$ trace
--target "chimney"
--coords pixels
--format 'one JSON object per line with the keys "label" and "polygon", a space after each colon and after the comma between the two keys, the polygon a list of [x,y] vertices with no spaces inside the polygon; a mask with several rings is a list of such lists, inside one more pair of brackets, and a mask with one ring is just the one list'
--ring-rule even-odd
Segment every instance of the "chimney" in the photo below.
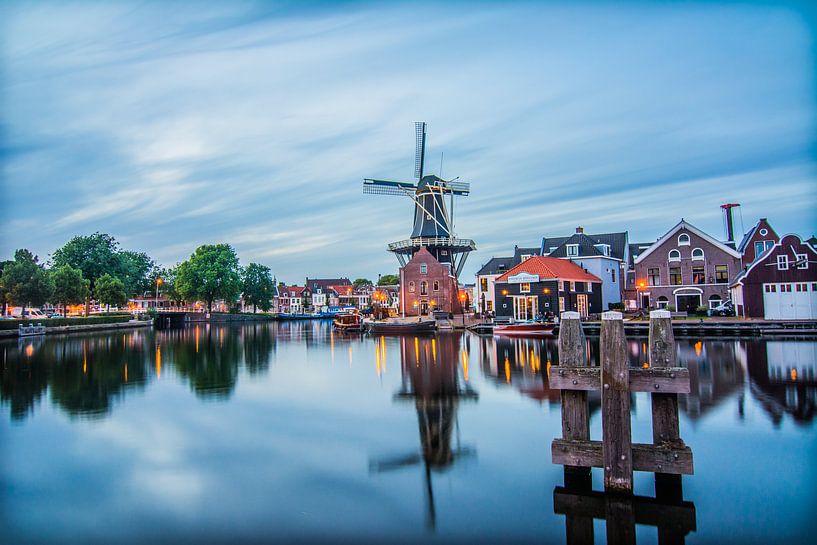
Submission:
{"label": "chimney", "polygon": [[577,227],[576,228],[576,234],[583,234],[584,230],[583,231],[583,227],[579,226]]}
{"label": "chimney", "polygon": [[721,207],[724,212],[724,218],[725,230],[726,242],[735,242],[734,231],[733,213],[732,209],[740,206],[739,204],[733,203],[722,204]]}

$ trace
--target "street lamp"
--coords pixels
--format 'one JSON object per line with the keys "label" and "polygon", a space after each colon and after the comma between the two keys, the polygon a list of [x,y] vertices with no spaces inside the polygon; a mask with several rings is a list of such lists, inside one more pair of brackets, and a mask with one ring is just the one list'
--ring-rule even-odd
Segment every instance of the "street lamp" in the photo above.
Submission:
{"label": "street lamp", "polygon": [[466,294],[461,292],[459,295],[460,302],[461,302],[462,321],[463,329],[465,326],[465,308]]}
{"label": "street lamp", "polygon": [[162,282],[163,282],[161,277],[157,277],[156,282],[156,293],[155,297],[154,306],[156,308],[158,308],[158,301],[159,287]]}

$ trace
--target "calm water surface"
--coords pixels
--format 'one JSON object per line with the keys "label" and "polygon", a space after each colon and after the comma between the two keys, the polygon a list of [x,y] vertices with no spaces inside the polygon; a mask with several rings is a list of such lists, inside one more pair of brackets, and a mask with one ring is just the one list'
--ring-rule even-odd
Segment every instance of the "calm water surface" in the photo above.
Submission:
{"label": "calm water surface", "polygon": [[[1,341],[0,490],[0,543],[85,543],[335,541],[356,542],[397,541],[565,543],[567,517],[554,511],[554,490],[564,485],[563,467],[551,464],[550,442],[561,433],[559,393],[548,388],[547,369],[559,361],[554,340],[501,340],[467,334],[441,334],[435,337],[370,337],[333,334],[328,322],[201,326],[165,331],[145,330]],[[679,361],[691,370],[692,394],[681,396],[681,435],[694,452],[695,475],[683,477],[683,499],[695,525],[685,543],[808,543],[817,533],[817,433],[815,426],[817,343],[809,341],[685,340],[678,340]],[[651,443],[649,395],[633,395],[633,440]],[[635,494],[655,497],[653,476],[636,473]],[[658,543],[657,527],[639,523],[635,532],[638,543]],[[602,436],[598,397],[590,396],[592,437]],[[644,364],[644,340],[630,342],[632,366]],[[596,543],[606,542],[606,522],[593,522]],[[602,490],[601,473],[593,469],[593,488]],[[591,356],[596,359],[598,347],[591,338]]]}

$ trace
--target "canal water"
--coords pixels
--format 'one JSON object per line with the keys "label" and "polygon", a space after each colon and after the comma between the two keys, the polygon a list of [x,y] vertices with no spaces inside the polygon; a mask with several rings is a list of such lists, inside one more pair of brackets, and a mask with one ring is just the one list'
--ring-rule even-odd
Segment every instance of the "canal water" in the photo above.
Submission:
{"label": "canal water", "polygon": [[[568,529],[562,503],[554,499],[565,485],[563,467],[551,464],[550,444],[561,432],[559,393],[548,388],[547,369],[559,361],[555,340],[508,340],[457,333],[425,337],[380,337],[336,335],[327,322],[194,325],[169,331],[138,330],[0,341],[0,541],[4,543],[100,543],[437,542],[566,543]],[[815,427],[817,342],[797,340],[678,339],[679,362],[690,369],[692,394],[680,396],[680,434],[694,454],[695,475],[683,477],[683,495],[676,510],[649,507],[656,494],[652,474],[635,473],[635,493],[648,508],[635,507],[637,543],[658,543],[657,523],[673,525],[688,543],[811,543],[817,532],[817,431]],[[651,443],[649,394],[632,397],[634,442]],[[628,347],[633,367],[645,364],[645,339],[634,339]],[[599,397],[590,395],[591,435],[601,437]],[[599,517],[590,523],[596,543],[605,543],[608,522]],[[593,489],[602,490],[601,472],[593,469]],[[617,500],[596,494],[603,511]],[[598,340],[590,339],[591,357],[597,360]]]}

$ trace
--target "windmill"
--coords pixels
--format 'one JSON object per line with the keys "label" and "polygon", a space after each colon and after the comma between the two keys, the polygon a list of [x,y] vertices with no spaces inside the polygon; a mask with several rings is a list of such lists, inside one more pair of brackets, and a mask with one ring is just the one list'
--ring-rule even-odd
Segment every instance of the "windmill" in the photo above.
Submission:
{"label": "windmill", "polygon": [[[365,178],[362,192],[366,194],[407,196],[414,201],[414,220],[412,233],[408,239],[390,243],[387,249],[396,255],[402,268],[420,248],[424,247],[441,263],[448,264],[455,275],[459,277],[469,253],[477,249],[473,240],[456,238],[453,231],[454,223],[453,219],[454,197],[468,196],[470,192],[470,184],[453,179],[445,180],[438,176],[424,174],[426,137],[426,122],[418,122],[414,124],[416,129],[415,182],[406,182]],[[446,195],[449,199],[446,205]]]}

